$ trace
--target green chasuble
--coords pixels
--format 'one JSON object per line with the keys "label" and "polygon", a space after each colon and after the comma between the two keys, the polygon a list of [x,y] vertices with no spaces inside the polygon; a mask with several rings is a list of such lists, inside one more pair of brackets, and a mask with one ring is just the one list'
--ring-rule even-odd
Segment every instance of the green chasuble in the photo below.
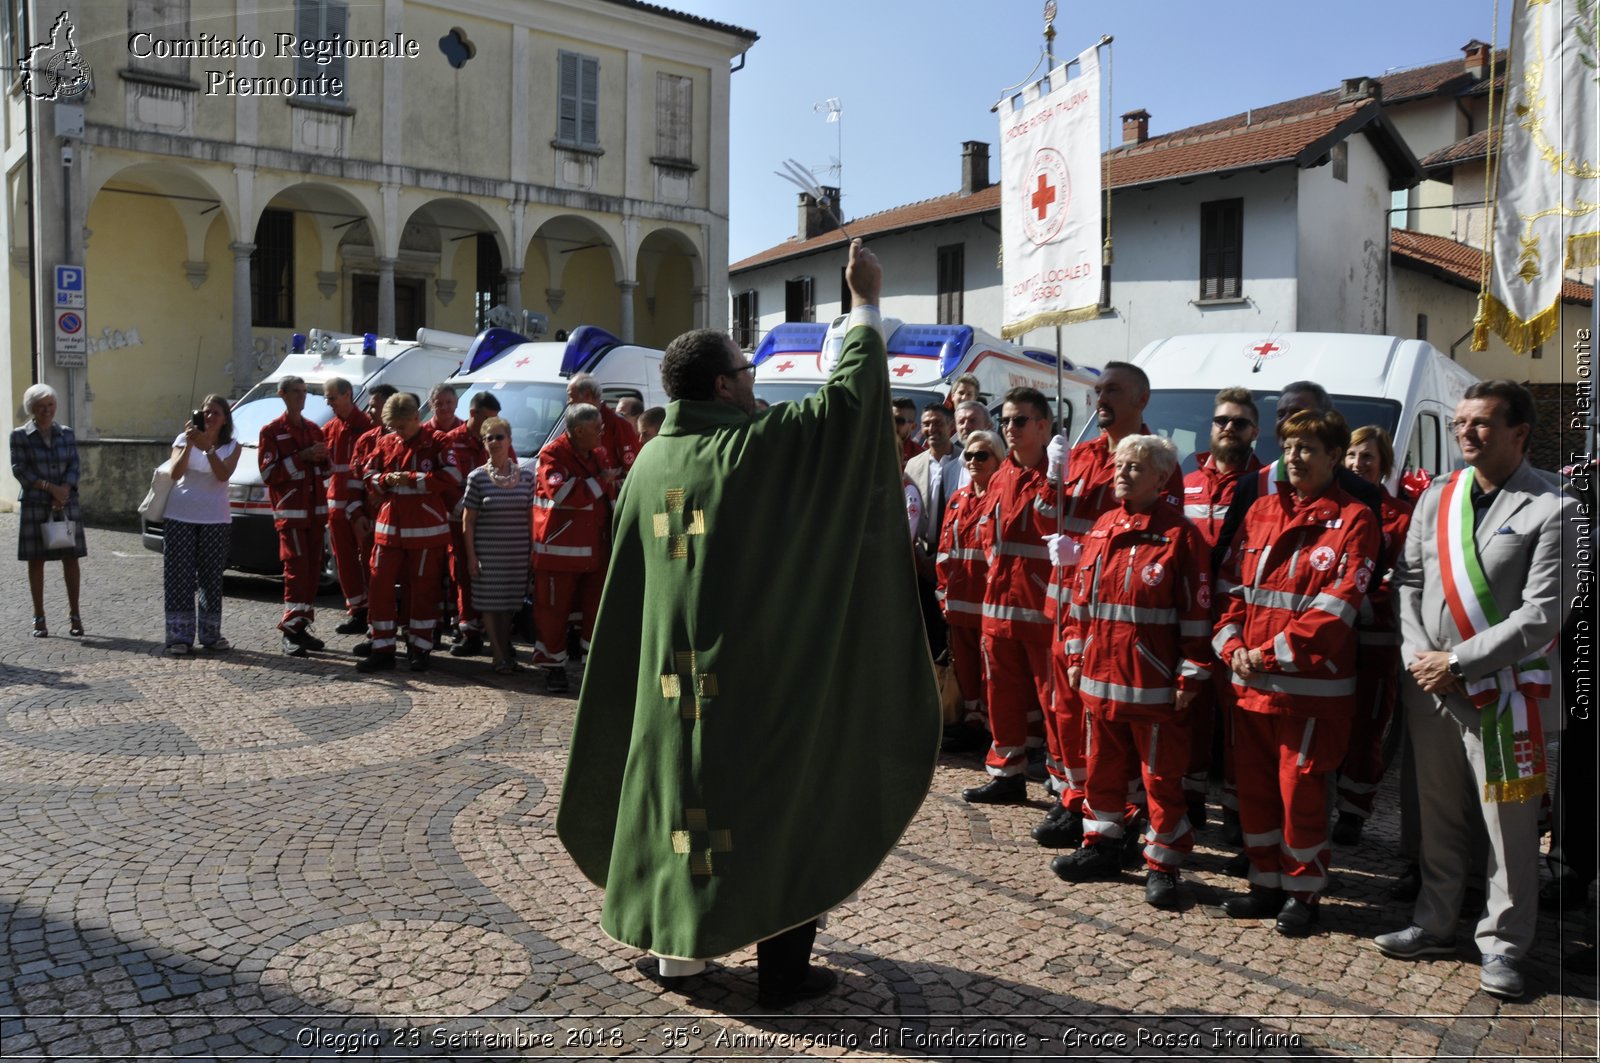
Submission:
{"label": "green chasuble", "polygon": [[605,890],[602,927],[614,940],[676,959],[717,957],[811,920],[842,902],[870,877],[898,840],[928,791],[940,739],[939,705],[921,616],[892,422],[884,342],[876,329],[851,329],[832,377],[813,397],[751,416],[728,404],[684,400],[670,404],[660,435],[641,450],[618,500],[610,565],[579,702],[557,823],[559,837],[585,875]]}

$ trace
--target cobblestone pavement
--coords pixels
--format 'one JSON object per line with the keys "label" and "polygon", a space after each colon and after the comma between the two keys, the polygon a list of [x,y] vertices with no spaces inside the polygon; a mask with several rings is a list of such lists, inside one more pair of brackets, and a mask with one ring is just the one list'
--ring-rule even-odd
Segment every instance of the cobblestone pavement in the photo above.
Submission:
{"label": "cobblestone pavement", "polygon": [[[430,674],[360,678],[334,650],[294,661],[276,653],[277,583],[230,576],[224,624],[235,651],[176,660],[160,656],[160,561],[127,532],[91,530],[85,572],[86,639],[67,639],[58,568],[50,572],[50,639],[30,639],[22,564],[14,564],[0,631],[0,1051],[5,1060],[84,1058],[401,1058],[833,1056],[985,1058],[1315,1055],[1463,1059],[1595,1057],[1596,980],[1564,973],[1558,959],[1582,932],[1582,918],[1542,918],[1525,1002],[1503,1003],[1480,992],[1466,926],[1459,955],[1412,963],[1383,959],[1367,941],[1408,914],[1385,893],[1397,869],[1394,815],[1380,813],[1361,848],[1336,854],[1337,881],[1323,907],[1323,933],[1302,942],[1221,915],[1219,900],[1234,889],[1215,830],[1202,833],[1179,913],[1146,907],[1139,879],[1068,888],[1026,833],[1044,807],[969,807],[955,795],[978,778],[975,761],[945,759],[916,822],[876,875],[818,936],[818,957],[840,975],[841,989],[802,1015],[758,1015],[751,951],[725,958],[686,992],[664,991],[597,927],[599,896],[565,857],[552,828],[574,700],[544,696],[538,677],[492,678],[485,660],[441,660]],[[15,541],[16,515],[0,515],[0,541]]]}

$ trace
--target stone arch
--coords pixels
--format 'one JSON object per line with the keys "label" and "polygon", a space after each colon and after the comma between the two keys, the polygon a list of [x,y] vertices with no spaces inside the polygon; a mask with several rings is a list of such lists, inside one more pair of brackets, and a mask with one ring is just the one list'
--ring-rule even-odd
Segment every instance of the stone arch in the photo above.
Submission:
{"label": "stone arch", "polygon": [[636,342],[662,348],[675,336],[705,323],[706,265],[702,251],[691,237],[680,229],[663,225],[648,231],[639,242],[635,275],[639,283],[634,292]]}
{"label": "stone arch", "polygon": [[548,314],[552,334],[559,329],[569,331],[581,325],[594,324],[620,335],[626,330],[619,283],[627,276],[621,236],[596,219],[574,214],[559,214],[544,219],[531,234],[524,258],[524,274],[521,280],[524,308]]}
{"label": "stone arch", "polygon": [[431,299],[436,303],[434,316],[447,330],[468,333],[478,331],[476,295],[479,286],[476,237],[488,236],[493,240],[503,268],[511,262],[511,245],[508,235],[508,220],[503,204],[496,209],[465,198],[407,196],[408,213],[404,216],[401,239],[402,257],[425,236],[431,236],[438,265],[432,277]]}

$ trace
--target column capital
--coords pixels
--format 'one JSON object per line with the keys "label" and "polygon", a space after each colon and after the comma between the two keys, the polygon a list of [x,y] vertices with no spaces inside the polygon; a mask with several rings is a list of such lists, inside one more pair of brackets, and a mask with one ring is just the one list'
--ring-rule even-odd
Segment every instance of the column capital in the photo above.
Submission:
{"label": "column capital", "polygon": [[388,272],[392,273],[398,262],[398,258],[381,256],[375,258],[374,262],[380,272]]}
{"label": "column capital", "polygon": [[236,258],[247,258],[257,249],[254,243],[235,241],[228,244],[229,250],[232,251]]}
{"label": "column capital", "polygon": [[636,290],[639,286],[638,281],[628,280],[618,280],[616,284],[620,292],[627,293]]}

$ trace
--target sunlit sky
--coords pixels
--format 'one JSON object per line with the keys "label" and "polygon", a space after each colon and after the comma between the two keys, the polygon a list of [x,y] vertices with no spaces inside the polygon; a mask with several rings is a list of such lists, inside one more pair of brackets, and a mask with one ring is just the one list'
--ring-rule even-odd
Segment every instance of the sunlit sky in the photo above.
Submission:
{"label": "sunlit sky", "polygon": [[[997,117],[989,109],[1010,87],[1042,72],[1043,0],[874,0],[852,3],[835,0],[655,0],[666,7],[755,30],[761,36],[731,80],[730,262],[786,240],[795,230],[797,189],[774,173],[790,157],[813,169],[823,184],[841,183],[846,219],[955,191],[960,181],[960,144],[967,139],[991,143],[991,180],[998,180]],[[1493,0],[1347,0],[1334,4],[1220,0],[1209,4],[1163,0],[1060,0],[1055,48],[1058,60],[1075,55],[1106,34],[1112,37],[1108,110],[1115,141],[1120,141],[1120,113],[1142,108],[1150,112],[1152,135],[1337,86],[1343,79],[1461,58],[1461,47],[1474,37],[1506,46],[1512,3],[1500,0],[1498,33]],[[843,104],[842,122],[830,125],[818,105],[832,96]],[[842,180],[830,180],[829,166],[842,157]]]}

